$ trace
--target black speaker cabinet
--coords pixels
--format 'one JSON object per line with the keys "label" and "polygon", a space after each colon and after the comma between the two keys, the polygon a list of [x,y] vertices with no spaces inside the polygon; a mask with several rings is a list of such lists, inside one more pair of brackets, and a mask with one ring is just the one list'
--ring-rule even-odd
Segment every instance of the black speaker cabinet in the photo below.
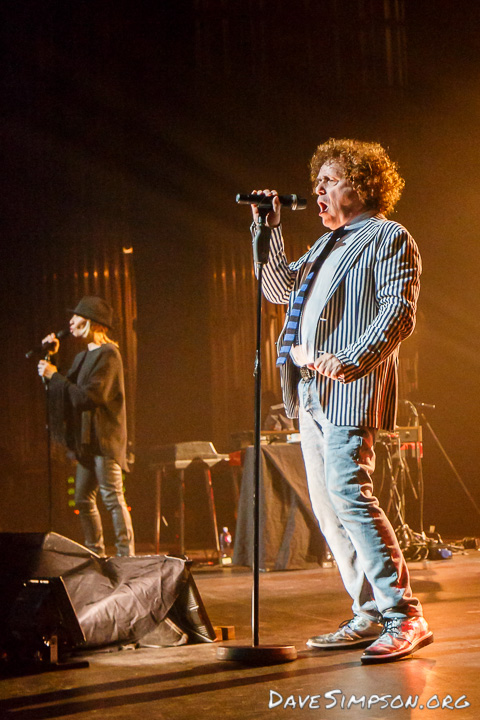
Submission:
{"label": "black speaker cabinet", "polygon": [[[0,657],[19,661],[52,662],[71,651],[134,643],[166,623],[169,631],[157,644],[167,645],[215,641],[215,634],[190,571],[189,563],[185,559],[159,555],[149,556],[101,558],[81,545],[55,533],[0,533]],[[175,631],[173,638],[170,631],[173,627]]]}
{"label": "black speaker cabinet", "polygon": [[6,654],[6,661],[15,665],[29,665],[54,664],[65,661],[73,647],[79,647],[86,641],[64,583],[61,577],[50,578],[32,578],[25,582],[13,602],[4,619],[2,638],[3,649]]}

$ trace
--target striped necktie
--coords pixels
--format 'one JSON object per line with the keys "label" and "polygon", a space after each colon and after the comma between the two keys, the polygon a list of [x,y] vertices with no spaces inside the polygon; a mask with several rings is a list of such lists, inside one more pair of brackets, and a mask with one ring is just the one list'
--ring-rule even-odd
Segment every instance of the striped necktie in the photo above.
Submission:
{"label": "striped necktie", "polygon": [[316,275],[319,269],[333,248],[336,242],[345,232],[344,225],[334,231],[320,254],[313,263],[308,274],[297,292],[291,311],[290,311],[285,334],[282,340],[283,343],[276,362],[277,367],[283,365],[286,361],[291,349],[297,338],[302,308],[306,298],[313,279]]}

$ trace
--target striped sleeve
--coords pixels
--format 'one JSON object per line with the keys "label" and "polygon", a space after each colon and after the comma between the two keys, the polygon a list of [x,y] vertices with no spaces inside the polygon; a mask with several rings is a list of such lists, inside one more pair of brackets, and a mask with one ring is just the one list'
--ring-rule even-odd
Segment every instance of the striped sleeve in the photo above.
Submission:
{"label": "striped sleeve", "polygon": [[[291,292],[294,287],[299,268],[303,265],[309,254],[308,252],[298,260],[289,264],[285,254],[281,225],[272,229],[268,262],[264,266],[262,280],[262,289],[265,296],[270,302],[277,304],[288,304]],[[254,238],[257,227],[254,222],[251,227],[252,237]],[[258,271],[255,266],[255,273],[258,278]]]}
{"label": "striped sleeve", "polygon": [[395,351],[402,340],[409,336],[414,330],[416,309],[420,286],[421,260],[416,243],[406,230],[392,223],[378,247],[374,271],[375,293],[370,302],[375,303],[375,308],[369,308],[374,319],[357,339],[335,354],[344,367],[343,382],[349,382],[359,379],[372,371]]}

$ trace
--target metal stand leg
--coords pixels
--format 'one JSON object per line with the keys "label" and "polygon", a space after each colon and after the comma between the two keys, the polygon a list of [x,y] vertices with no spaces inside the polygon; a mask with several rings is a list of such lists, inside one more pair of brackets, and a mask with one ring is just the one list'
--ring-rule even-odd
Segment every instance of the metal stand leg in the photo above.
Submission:
{"label": "metal stand leg", "polygon": [[179,553],[180,557],[185,557],[185,472],[182,468],[179,472],[180,481],[179,484]]}
{"label": "metal stand leg", "polygon": [[408,468],[402,454],[400,439],[396,438],[394,452],[392,454],[393,442],[383,443],[387,457],[387,465],[390,476],[389,499],[386,510],[387,516],[393,506],[396,515],[391,515],[396,537],[407,560],[422,560],[426,558],[429,550],[423,533],[415,533],[408,525],[405,520],[405,486],[407,478],[411,480]]}
{"label": "metal stand leg", "polygon": [[430,432],[434,440],[451,469],[456,479],[464,491],[478,515],[480,515],[480,508],[465,484],[440,441],[424,414],[422,412],[421,416],[423,421]]}
{"label": "metal stand leg", "polygon": [[205,482],[208,499],[210,519],[211,519],[211,525],[215,539],[214,539],[218,562],[221,563],[221,553],[216,513],[212,481],[211,472],[210,467],[205,466],[204,472],[205,476]]}
{"label": "metal stand leg", "polygon": [[155,551],[158,556],[160,553],[160,545],[161,523],[162,518],[161,513],[161,497],[162,481],[166,467],[162,466],[157,468],[156,473],[156,487],[155,510]]}

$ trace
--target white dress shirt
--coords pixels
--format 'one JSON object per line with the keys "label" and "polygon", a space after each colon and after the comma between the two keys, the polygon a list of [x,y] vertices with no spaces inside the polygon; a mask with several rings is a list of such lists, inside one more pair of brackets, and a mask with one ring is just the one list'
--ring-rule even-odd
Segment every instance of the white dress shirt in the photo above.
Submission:
{"label": "white dress shirt", "polygon": [[[357,216],[351,223],[345,225],[345,234],[337,240],[333,248],[321,266],[316,276],[313,280],[308,295],[303,304],[298,335],[299,343],[293,346],[290,352],[294,363],[299,366],[313,364],[316,358],[315,353],[315,340],[318,323],[322,321],[320,314],[324,308],[327,296],[333,277],[342,257],[358,230],[373,216],[374,212],[370,211]],[[313,261],[321,252],[320,246],[318,250],[312,257]]]}

